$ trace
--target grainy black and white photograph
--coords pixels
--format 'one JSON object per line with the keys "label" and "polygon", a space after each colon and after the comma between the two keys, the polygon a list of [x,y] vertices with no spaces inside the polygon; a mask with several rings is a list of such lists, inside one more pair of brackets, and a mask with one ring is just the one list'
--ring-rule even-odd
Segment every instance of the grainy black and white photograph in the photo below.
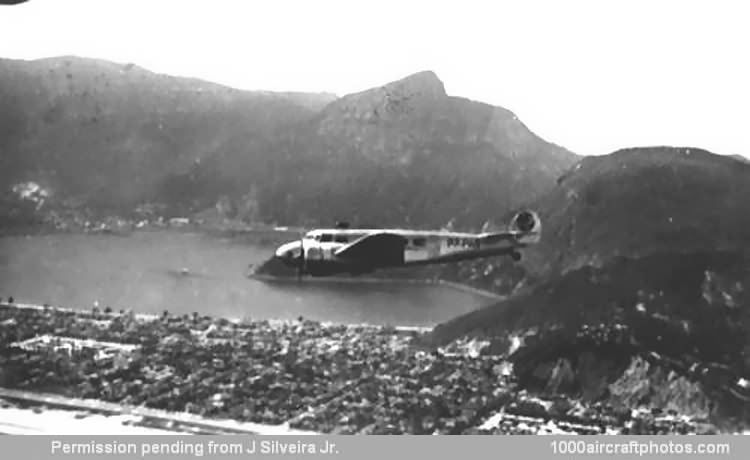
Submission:
{"label": "grainy black and white photograph", "polygon": [[750,32],[747,2],[652,0],[479,1],[365,0],[31,0],[0,3],[0,434],[399,434],[448,435],[595,434],[750,434]]}

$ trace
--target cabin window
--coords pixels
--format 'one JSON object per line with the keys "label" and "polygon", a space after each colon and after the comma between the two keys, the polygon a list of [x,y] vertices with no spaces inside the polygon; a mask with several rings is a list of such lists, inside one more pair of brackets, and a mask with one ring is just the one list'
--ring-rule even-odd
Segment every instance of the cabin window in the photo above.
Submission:
{"label": "cabin window", "polygon": [[422,237],[413,239],[413,245],[416,247],[421,247],[425,246],[426,242],[425,238],[420,238]]}
{"label": "cabin window", "polygon": [[320,241],[323,242],[332,242],[333,240],[333,235],[329,234],[322,234],[321,237]]}
{"label": "cabin window", "polygon": [[335,238],[335,242],[340,243],[348,243],[348,237],[345,235],[337,235]]}

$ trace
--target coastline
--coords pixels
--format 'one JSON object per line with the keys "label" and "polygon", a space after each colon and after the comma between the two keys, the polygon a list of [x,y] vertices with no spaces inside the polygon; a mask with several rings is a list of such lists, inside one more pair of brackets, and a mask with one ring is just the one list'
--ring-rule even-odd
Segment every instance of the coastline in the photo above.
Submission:
{"label": "coastline", "polygon": [[[150,313],[141,313],[130,310],[127,310],[123,313],[116,311],[107,312],[99,310],[95,313],[90,309],[63,307],[52,305],[43,305],[31,303],[19,302],[9,303],[4,300],[0,302],[0,308],[30,309],[43,311],[50,310],[75,314],[114,318],[132,314],[132,317],[139,321],[147,322],[160,320],[161,315]],[[338,327],[359,328],[390,329],[400,333],[426,333],[432,331],[433,327],[427,326],[384,325],[367,323],[340,323],[329,321],[314,321],[324,327],[329,328]],[[276,324],[293,323],[298,320],[292,320],[273,318],[269,318],[264,320],[253,320],[256,321],[265,321],[271,324]],[[240,318],[209,316],[214,320],[225,320],[231,323],[240,324],[244,321]]]}

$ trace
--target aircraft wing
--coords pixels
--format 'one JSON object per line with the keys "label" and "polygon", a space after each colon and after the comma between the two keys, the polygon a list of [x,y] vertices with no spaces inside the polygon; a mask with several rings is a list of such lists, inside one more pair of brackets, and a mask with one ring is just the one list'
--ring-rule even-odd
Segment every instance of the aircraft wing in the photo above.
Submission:
{"label": "aircraft wing", "polygon": [[503,241],[507,241],[516,244],[526,245],[527,244],[534,244],[538,242],[540,237],[540,231],[533,231],[525,232],[514,230],[510,231],[507,231],[482,234],[480,238],[487,244],[496,244]]}
{"label": "aircraft wing", "polygon": [[503,231],[504,232],[483,233],[480,237],[482,241],[491,244],[496,243],[502,241],[514,241],[516,238],[515,232]]}
{"label": "aircraft wing", "polygon": [[373,233],[362,237],[347,245],[342,247],[335,252],[336,257],[356,261],[365,265],[378,266],[385,266],[403,263],[404,257],[404,247],[406,243],[406,239],[402,236],[395,233],[381,232],[383,233]]}

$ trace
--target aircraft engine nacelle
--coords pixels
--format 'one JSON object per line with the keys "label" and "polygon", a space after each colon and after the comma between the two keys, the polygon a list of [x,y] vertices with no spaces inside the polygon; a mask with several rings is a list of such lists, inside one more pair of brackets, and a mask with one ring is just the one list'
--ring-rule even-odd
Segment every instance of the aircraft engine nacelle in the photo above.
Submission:
{"label": "aircraft engine nacelle", "polygon": [[516,232],[527,234],[520,238],[523,243],[534,243],[538,242],[541,234],[541,221],[538,215],[532,211],[525,210],[516,214],[511,221],[510,230]]}

